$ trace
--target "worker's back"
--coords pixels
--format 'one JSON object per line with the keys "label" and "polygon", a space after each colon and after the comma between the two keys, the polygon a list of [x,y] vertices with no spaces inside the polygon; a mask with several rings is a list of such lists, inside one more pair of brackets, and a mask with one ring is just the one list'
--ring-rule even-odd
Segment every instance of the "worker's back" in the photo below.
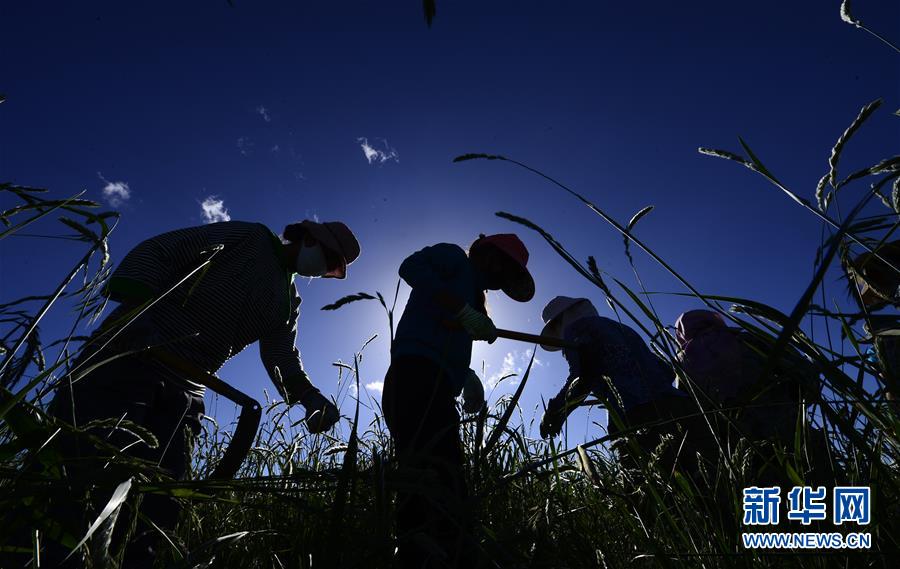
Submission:
{"label": "worker's back", "polygon": [[[683,314],[676,324],[680,346],[679,360],[704,407],[714,406],[723,409],[727,416],[720,422],[736,429],[738,434],[757,440],[770,439],[787,444],[792,440],[801,409],[802,395],[815,381],[811,365],[791,348],[786,347],[775,364],[767,371],[768,360],[773,344],[743,330],[727,327],[718,315],[709,311],[696,310]],[[691,392],[691,386],[682,386],[687,391]]]}

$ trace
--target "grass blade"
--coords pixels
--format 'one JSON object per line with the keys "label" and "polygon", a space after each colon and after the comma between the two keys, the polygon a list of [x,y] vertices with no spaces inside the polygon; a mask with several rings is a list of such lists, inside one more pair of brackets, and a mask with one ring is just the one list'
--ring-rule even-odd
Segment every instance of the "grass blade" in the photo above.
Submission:
{"label": "grass blade", "polygon": [[517,405],[528,379],[535,359],[537,346],[535,346],[532,352],[528,365],[516,390],[508,405],[500,419],[494,427],[485,444],[482,456],[487,458],[496,445],[504,431]]}
{"label": "grass blade", "polygon": [[67,560],[87,542],[104,521],[112,515],[127,498],[132,484],[132,479],[129,478],[117,486],[108,502],[99,515],[90,526],[86,534],[81,540],[70,552],[63,561]]}
{"label": "grass blade", "polygon": [[339,299],[333,303],[323,306],[320,310],[331,311],[336,310],[347,304],[363,300],[375,300],[376,297],[366,293],[361,292],[356,294],[348,295]]}
{"label": "grass blade", "polygon": [[[630,234],[637,222],[654,209],[654,205],[650,205],[643,208],[639,211],[631,218],[626,227],[627,232]],[[633,259],[630,253],[630,237],[626,233],[623,237],[625,253],[628,258],[631,265],[633,266]]]}

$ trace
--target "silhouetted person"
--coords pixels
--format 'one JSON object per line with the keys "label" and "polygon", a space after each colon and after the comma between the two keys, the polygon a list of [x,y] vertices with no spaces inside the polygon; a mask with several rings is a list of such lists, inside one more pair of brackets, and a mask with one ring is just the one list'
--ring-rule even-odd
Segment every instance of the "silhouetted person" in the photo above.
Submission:
{"label": "silhouetted person", "polygon": [[[171,231],[143,241],[127,254],[110,278],[105,293],[118,304],[95,335],[96,347],[84,351],[75,365],[82,369],[118,354],[132,353],[101,366],[76,383],[62,384],[50,408],[56,417],[80,427],[97,419],[128,420],[150,430],[160,442],[156,450],[144,444],[131,445],[126,453],[159,464],[174,480],[186,477],[193,439],[199,430],[203,406],[204,387],[186,374],[161,362],[147,346],[158,346],[172,357],[211,373],[251,343],[258,342],[262,363],[287,404],[301,403],[307,410],[308,428],[316,433],[330,429],[339,418],[338,409],[310,383],[295,346],[300,299],[293,284],[293,275],[345,279],[347,266],[357,258],[361,248],[350,230],[341,222],[317,223],[309,220],[286,226],[282,241],[263,224],[231,221]],[[69,513],[73,519],[62,520],[78,538],[130,471],[110,472],[100,451],[80,440],[65,446],[67,479],[73,494],[55,508]],[[152,567],[159,532],[141,522],[125,554],[124,568]],[[162,530],[173,530],[179,511],[176,501],[158,495],[144,494],[141,511]],[[94,429],[95,433],[122,450],[136,439],[121,429]],[[125,328],[102,350],[95,352],[137,309],[165,294],[150,309]],[[166,295],[168,290],[207,259],[209,264]],[[92,485],[93,512],[83,498]],[[60,553],[59,549],[49,552],[52,558]]]}
{"label": "silhouetted person", "polygon": [[[687,412],[689,400],[673,386],[675,377],[672,368],[652,353],[643,340],[633,329],[615,320],[600,316],[589,299],[558,296],[548,303],[541,314],[545,325],[542,335],[566,340],[578,346],[562,350],[569,367],[568,377],[560,392],[549,401],[540,425],[542,437],[556,436],[572,411],[591,394],[607,404],[609,414],[608,433],[613,436],[624,428],[644,427],[642,433],[632,435],[643,451],[650,452],[656,447],[662,434],[674,431],[676,427],[673,419]],[[621,453],[631,454],[626,445],[615,444]],[[544,350],[559,351],[557,347],[543,345]]]}
{"label": "silhouetted person", "polygon": [[[849,264],[850,274],[855,280],[859,295],[853,295],[864,312],[866,322],[866,331],[871,335],[885,393],[885,398],[894,403],[894,408],[900,410],[900,317],[895,310],[900,304],[900,275],[891,265],[900,269],[900,241],[893,241],[883,245],[876,250],[878,257],[868,252],[854,258]],[[893,314],[886,313],[893,308]]]}
{"label": "silhouetted person", "polygon": [[[477,381],[469,368],[473,340],[494,341],[498,334],[485,309],[485,290],[502,290],[514,300],[525,302],[534,296],[534,282],[526,267],[529,252],[513,233],[479,237],[471,246],[468,254],[457,245],[442,243],[424,248],[408,257],[400,266],[399,275],[413,288],[393,342],[391,364],[386,376],[382,401],[385,418],[393,439],[401,469],[418,487],[397,492],[397,530],[400,566],[404,568],[471,567],[477,562],[477,543],[466,541],[469,530],[465,503],[467,495],[464,473],[464,457],[459,434],[460,419],[455,401],[466,383]],[[464,395],[481,401],[466,401],[471,410],[483,404],[483,396],[476,387]]]}
{"label": "silhouetted person", "polygon": [[[727,326],[721,315],[710,310],[693,310],[681,314],[676,323],[676,337],[680,347],[678,359],[691,381],[703,408],[708,411],[707,418],[713,429],[696,419],[694,443],[707,460],[715,464],[720,448],[729,449],[742,436],[756,443],[770,442],[764,456],[773,457],[773,445],[785,449],[793,449],[798,423],[805,411],[804,401],[811,402],[818,394],[817,373],[811,364],[788,345],[766,375],[767,361],[774,342],[768,342],[744,330]],[[718,445],[711,437],[714,431],[718,439]]]}

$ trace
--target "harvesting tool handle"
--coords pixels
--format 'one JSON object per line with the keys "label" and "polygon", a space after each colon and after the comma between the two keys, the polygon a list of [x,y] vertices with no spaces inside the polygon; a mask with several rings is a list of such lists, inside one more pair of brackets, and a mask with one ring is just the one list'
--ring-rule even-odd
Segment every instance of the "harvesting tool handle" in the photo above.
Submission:
{"label": "harvesting tool handle", "polygon": [[502,329],[497,328],[497,333],[498,337],[519,341],[563,348],[568,348],[573,349],[577,348],[577,344],[558,338],[538,335],[521,332]]}

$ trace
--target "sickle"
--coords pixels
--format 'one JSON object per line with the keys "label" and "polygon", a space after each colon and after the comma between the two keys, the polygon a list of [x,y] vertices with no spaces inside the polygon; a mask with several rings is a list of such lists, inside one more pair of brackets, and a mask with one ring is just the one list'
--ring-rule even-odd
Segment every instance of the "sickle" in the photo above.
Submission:
{"label": "sickle", "polygon": [[218,377],[173,354],[156,348],[150,350],[152,357],[164,364],[182,373],[218,394],[241,406],[241,412],[238,419],[238,423],[224,454],[217,464],[209,479],[214,480],[226,480],[234,477],[250,449],[261,419],[261,406],[256,400],[233,387]]}

